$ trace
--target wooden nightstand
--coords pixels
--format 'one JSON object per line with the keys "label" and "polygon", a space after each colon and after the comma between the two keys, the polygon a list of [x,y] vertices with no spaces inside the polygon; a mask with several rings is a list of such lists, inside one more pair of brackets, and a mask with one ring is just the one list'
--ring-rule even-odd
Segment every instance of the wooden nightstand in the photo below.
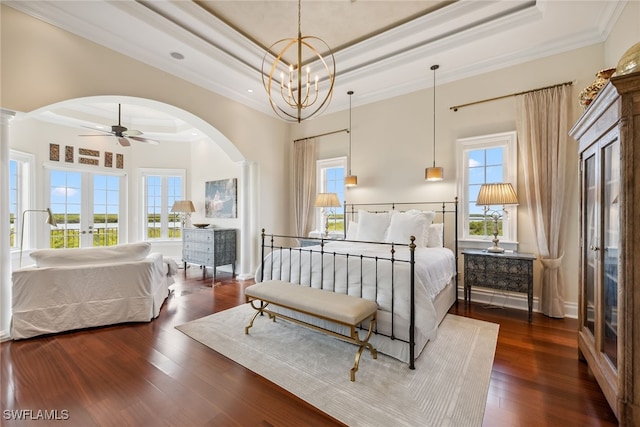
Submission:
{"label": "wooden nightstand", "polygon": [[471,296],[471,285],[516,292],[526,292],[528,297],[528,321],[532,322],[533,284],[533,262],[536,258],[534,254],[522,253],[492,253],[480,250],[463,250],[464,260],[464,296],[465,302],[470,302]]}

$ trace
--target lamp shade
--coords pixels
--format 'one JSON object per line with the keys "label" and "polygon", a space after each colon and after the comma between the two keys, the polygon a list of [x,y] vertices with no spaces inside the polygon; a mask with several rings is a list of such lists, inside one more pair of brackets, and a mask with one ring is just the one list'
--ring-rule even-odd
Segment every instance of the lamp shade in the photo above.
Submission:
{"label": "lamp shade", "polygon": [[196,211],[192,201],[188,200],[178,200],[176,201],[175,201],[172,207],[171,212],[189,213],[194,212]]}
{"label": "lamp shade", "polygon": [[509,183],[495,183],[491,184],[483,184],[480,189],[476,202],[476,205],[486,206],[495,205],[517,205],[518,201],[517,196],[511,184]]}
{"label": "lamp shade", "polygon": [[50,226],[57,227],[57,222],[50,208],[48,208],[46,209],[47,215],[46,223],[50,225]]}
{"label": "lamp shade", "polygon": [[318,193],[315,200],[315,207],[340,207],[341,205],[336,193]]}
{"label": "lamp shade", "polygon": [[345,186],[350,187],[357,186],[358,183],[356,175],[349,175],[345,177]]}
{"label": "lamp shade", "polygon": [[430,167],[425,169],[425,180],[428,181],[442,181],[443,179],[443,168],[434,166],[435,167]]}

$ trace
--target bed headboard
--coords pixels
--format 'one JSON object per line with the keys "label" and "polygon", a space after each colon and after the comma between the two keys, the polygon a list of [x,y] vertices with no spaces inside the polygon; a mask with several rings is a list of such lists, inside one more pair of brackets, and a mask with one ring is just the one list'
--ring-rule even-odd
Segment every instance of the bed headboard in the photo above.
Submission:
{"label": "bed headboard", "polygon": [[457,258],[458,248],[458,197],[455,197],[453,201],[432,201],[410,202],[359,203],[349,203],[345,201],[344,206],[344,234],[346,238],[350,221],[357,222],[358,210],[364,210],[374,213],[378,213],[392,211],[398,211],[402,212],[414,209],[424,211],[434,211],[436,215],[433,223],[443,223],[443,235],[447,236],[448,227],[453,227],[453,241],[451,245],[446,245],[446,236],[443,240],[444,246],[455,247],[455,253]]}

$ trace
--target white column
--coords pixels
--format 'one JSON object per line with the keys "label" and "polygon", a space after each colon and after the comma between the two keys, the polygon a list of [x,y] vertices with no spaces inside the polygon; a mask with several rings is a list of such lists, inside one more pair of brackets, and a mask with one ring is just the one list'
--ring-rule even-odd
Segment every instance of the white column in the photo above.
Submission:
{"label": "white column", "polygon": [[10,238],[9,211],[8,207],[10,202],[9,195],[9,133],[10,121],[15,117],[15,112],[0,108],[0,206],[3,206],[0,210],[0,340],[4,340],[9,339],[9,331],[11,315],[11,251],[9,242]]}
{"label": "white column", "polygon": [[240,265],[238,279],[243,280],[247,280],[253,278],[254,274],[254,257],[255,227],[257,207],[255,203],[255,191],[254,176],[255,163],[246,160],[241,162],[242,172],[241,170],[240,207],[240,220],[241,225],[240,232]]}

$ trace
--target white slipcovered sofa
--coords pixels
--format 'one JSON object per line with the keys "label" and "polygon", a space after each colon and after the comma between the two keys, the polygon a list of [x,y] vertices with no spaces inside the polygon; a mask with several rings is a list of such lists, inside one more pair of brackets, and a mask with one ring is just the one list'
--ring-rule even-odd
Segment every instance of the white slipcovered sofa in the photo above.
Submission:
{"label": "white slipcovered sofa", "polygon": [[53,249],[36,250],[30,254],[37,265],[16,270],[12,274],[12,308],[11,337],[15,340],[39,335],[126,322],[149,321],[159,315],[160,309],[168,294],[168,286],[172,284],[177,265],[171,260],[165,261],[161,253],[150,253],[151,245],[145,242],[95,248]]}

